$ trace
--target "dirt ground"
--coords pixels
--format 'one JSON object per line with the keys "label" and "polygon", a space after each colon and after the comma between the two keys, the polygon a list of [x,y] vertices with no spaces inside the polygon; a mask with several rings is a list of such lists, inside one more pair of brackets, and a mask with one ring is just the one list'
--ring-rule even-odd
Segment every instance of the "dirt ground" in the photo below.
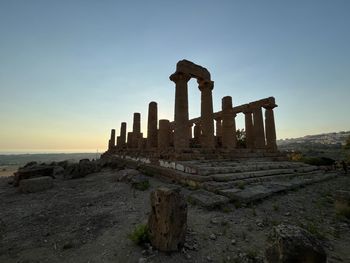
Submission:
{"label": "dirt ground", "polygon": [[[150,208],[150,192],[160,186],[174,186],[150,177],[150,188],[144,191],[135,190],[127,183],[117,182],[117,171],[105,170],[97,174],[92,174],[84,178],[71,180],[55,179],[53,188],[47,191],[30,194],[19,193],[16,188],[8,184],[9,177],[0,177],[0,237],[0,262],[123,262],[260,262],[266,247],[269,233],[274,226],[282,222],[303,226],[321,239],[328,255],[329,262],[350,262],[350,221],[334,214],[333,192],[338,189],[350,189],[350,177],[342,176],[327,182],[320,183],[283,194],[276,195],[251,206],[236,208],[233,203],[221,209],[209,211],[199,206],[188,204],[188,230],[185,247],[181,252],[167,254],[136,245],[127,237],[137,225],[146,222]],[[183,194],[187,196],[191,190],[182,187]]]}
{"label": "dirt ground", "polygon": [[7,177],[13,175],[14,172],[16,172],[19,166],[17,165],[3,165],[5,166],[0,165],[0,177]]}

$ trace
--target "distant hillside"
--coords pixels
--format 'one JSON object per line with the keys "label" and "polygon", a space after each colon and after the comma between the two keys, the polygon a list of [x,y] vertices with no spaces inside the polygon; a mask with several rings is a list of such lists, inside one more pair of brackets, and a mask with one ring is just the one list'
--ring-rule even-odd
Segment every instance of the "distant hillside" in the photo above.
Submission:
{"label": "distant hillside", "polygon": [[337,160],[347,158],[347,153],[343,150],[343,146],[346,140],[350,135],[350,131],[337,132],[314,135],[310,135],[298,138],[278,140],[277,141],[278,148],[283,151],[297,151],[302,153],[306,156],[315,157],[328,157]]}
{"label": "distant hillside", "polygon": [[308,135],[303,137],[287,139],[277,140],[277,144],[280,146],[285,146],[289,144],[301,144],[310,143],[314,144],[333,145],[344,145],[346,140],[350,135],[350,131],[343,131],[341,132],[328,133],[313,135]]}
{"label": "distant hillside", "polygon": [[58,154],[24,154],[4,155],[0,155],[0,165],[23,165],[31,161],[42,162],[49,162],[58,161],[69,160],[73,162],[77,162],[81,159],[95,159],[100,157],[100,154],[94,153],[62,153]]}

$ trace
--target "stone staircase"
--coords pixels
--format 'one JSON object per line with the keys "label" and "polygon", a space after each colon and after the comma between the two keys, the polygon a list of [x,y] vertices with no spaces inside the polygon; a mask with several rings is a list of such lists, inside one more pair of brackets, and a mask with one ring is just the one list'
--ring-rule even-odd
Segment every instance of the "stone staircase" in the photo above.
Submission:
{"label": "stone staircase", "polygon": [[337,172],[326,172],[314,166],[298,162],[287,161],[283,158],[279,159],[274,156],[251,156],[248,158],[220,159],[209,159],[184,161],[179,161],[157,160],[156,162],[142,162],[143,158],[130,160],[125,158],[123,160],[131,163],[146,174],[170,181],[176,183],[189,186],[196,190],[192,191],[189,197],[194,202],[206,207],[214,207],[223,205],[229,202],[250,203],[267,197],[274,194],[296,189],[300,187],[331,179],[337,176]]}
{"label": "stone staircase", "polygon": [[267,197],[274,194],[295,189],[302,186],[319,182],[333,178],[338,174],[334,173],[326,173],[317,167],[298,162],[280,161],[273,161],[266,158],[258,158],[260,159],[239,160],[235,161],[229,160],[214,160],[186,161],[180,162],[184,167],[184,171],[191,171],[191,174],[185,172],[178,176],[180,182],[200,188],[191,194],[191,200],[205,206],[211,207],[230,202],[250,203]]}

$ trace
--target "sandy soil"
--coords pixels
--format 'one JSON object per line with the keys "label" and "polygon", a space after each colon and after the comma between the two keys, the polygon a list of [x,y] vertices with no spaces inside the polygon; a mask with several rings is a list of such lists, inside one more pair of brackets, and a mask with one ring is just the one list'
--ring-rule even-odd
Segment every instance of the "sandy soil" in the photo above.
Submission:
{"label": "sandy soil", "polygon": [[[149,196],[151,191],[160,186],[170,185],[150,177],[151,187],[145,191],[134,190],[128,183],[117,182],[115,170],[106,170],[97,174],[92,174],[84,178],[71,180],[56,179],[53,188],[44,192],[29,194],[18,193],[17,189],[8,184],[8,178],[4,177],[0,178],[0,236],[0,262],[162,262],[249,262],[259,262],[267,245],[268,234],[274,226],[281,222],[286,222],[303,226],[321,238],[329,257],[329,262],[350,262],[350,221],[336,216],[333,203],[333,191],[339,189],[350,189],[350,177],[340,176],[336,179],[314,185],[281,195],[275,196],[249,207],[237,208],[232,204],[219,210],[209,211],[203,208],[189,204],[187,241],[184,249],[178,253],[166,254],[135,245],[129,240],[128,235],[137,225],[146,222],[150,208]],[[181,191],[187,196],[191,191],[184,187]]]}
{"label": "sandy soil", "polygon": [[1,166],[0,164],[0,177],[7,177],[13,175],[14,172],[16,172],[19,166],[17,165],[9,165]]}

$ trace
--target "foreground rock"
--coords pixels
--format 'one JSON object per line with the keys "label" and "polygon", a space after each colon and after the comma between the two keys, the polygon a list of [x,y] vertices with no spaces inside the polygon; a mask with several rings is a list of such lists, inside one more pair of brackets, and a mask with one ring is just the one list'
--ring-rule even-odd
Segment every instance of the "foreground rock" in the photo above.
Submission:
{"label": "foreground rock", "polygon": [[340,190],[339,190],[335,192],[335,205],[336,213],[340,215],[342,215],[348,218],[350,218],[350,191]]}
{"label": "foreground rock", "polygon": [[70,165],[65,169],[66,177],[73,179],[76,178],[80,178],[84,177],[89,174],[93,173],[98,172],[101,170],[101,166],[95,161],[91,161],[88,159],[83,159],[79,161],[79,163],[72,164]]}
{"label": "foreground rock", "polygon": [[24,167],[20,168],[19,169],[14,175],[14,186],[19,186],[21,180],[26,179],[28,179],[38,177],[48,176],[54,178],[54,167],[52,166],[42,165],[38,165],[34,162],[29,165],[28,164]]}
{"label": "foreground rock", "polygon": [[33,193],[46,190],[52,188],[53,186],[53,180],[52,178],[47,176],[44,176],[42,177],[33,178],[29,179],[25,179],[21,180],[19,186],[19,190],[24,193]]}
{"label": "foreground rock", "polygon": [[266,249],[265,253],[266,261],[269,263],[293,263],[297,262],[302,263],[327,263],[327,257],[326,253],[324,249],[320,243],[315,237],[305,230],[299,227],[290,225],[281,224],[274,228],[272,235],[273,243]]}
{"label": "foreground rock", "polygon": [[152,245],[156,248],[162,251],[177,251],[184,245],[187,226],[187,205],[183,196],[176,190],[165,188],[158,188],[157,190],[151,193],[151,206],[152,208],[148,223],[150,240]]}

